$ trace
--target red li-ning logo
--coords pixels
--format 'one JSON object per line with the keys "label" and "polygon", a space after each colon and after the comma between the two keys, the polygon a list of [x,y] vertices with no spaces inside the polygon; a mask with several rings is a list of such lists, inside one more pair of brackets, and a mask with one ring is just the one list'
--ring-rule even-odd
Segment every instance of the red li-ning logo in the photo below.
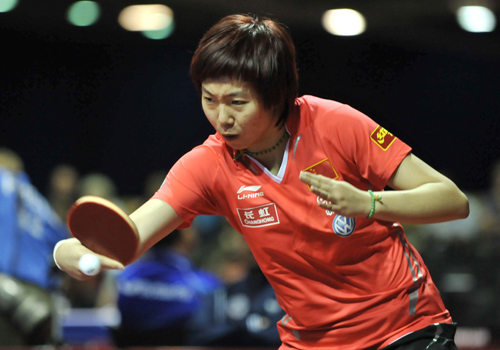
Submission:
{"label": "red li-ning logo", "polygon": [[236,208],[241,222],[244,227],[260,227],[272,225],[279,224],[279,219],[275,203],[272,203],[260,206],[251,208]]}

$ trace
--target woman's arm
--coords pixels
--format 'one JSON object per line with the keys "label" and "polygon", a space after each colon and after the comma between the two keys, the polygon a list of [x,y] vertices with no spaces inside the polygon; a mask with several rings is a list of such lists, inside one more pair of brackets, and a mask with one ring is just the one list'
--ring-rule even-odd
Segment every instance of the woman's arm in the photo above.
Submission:
{"label": "woman's arm", "polygon": [[[157,199],[151,199],[145,203],[130,216],[136,225],[138,229],[140,241],[137,254],[134,260],[138,258],[147,250],[162,238],[167,235],[179,226],[183,221],[169,204]],[[85,275],[79,270],[78,263],[81,256],[89,253],[94,254],[100,259],[102,269],[123,269],[124,267],[120,262],[105,256],[93,252],[83,245],[75,237],[59,242],[54,251],[54,258],[60,269],[66,272],[72,277],[79,280],[83,280],[91,278]]]}
{"label": "woman's arm", "polygon": [[[377,219],[394,222],[400,222],[412,224],[426,224],[466,218],[469,213],[468,199],[453,182],[438,172],[414,155],[409,154],[401,163],[389,180],[388,185],[396,191],[374,192],[374,194],[382,196],[382,201],[375,201],[375,210],[372,217]],[[301,180],[308,184],[313,192],[330,202],[320,203],[320,206],[345,216],[352,217],[368,216],[371,209],[371,196],[368,192],[360,190],[346,182],[333,180],[320,175],[302,172],[300,176]]]}
{"label": "woman's arm", "polygon": [[152,199],[143,204],[143,205],[130,215],[130,217],[136,225],[139,233],[140,240],[136,259],[160,240],[181,225],[183,221],[169,204],[159,199]]}
{"label": "woman's arm", "polygon": [[374,217],[378,219],[389,221],[398,221],[413,224],[426,224],[466,218],[469,214],[469,206],[467,197],[451,180],[438,172],[414,155],[410,154],[403,161],[391,177],[387,185],[396,191],[373,193],[383,195],[383,200],[376,203]]}

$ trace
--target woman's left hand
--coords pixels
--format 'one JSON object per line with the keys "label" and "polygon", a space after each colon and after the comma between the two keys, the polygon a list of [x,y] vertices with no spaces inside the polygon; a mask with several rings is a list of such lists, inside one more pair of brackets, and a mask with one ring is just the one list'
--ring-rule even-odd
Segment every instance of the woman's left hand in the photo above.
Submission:
{"label": "woman's left hand", "polygon": [[371,197],[369,193],[358,189],[352,185],[344,181],[340,181],[319,175],[304,171],[300,173],[300,180],[309,185],[310,190],[325,201],[318,201],[318,205],[325,209],[333,211],[338,214],[348,217],[367,217],[371,208]]}
{"label": "woman's left hand", "polygon": [[[469,213],[468,199],[451,180],[442,175],[417,157],[410,153],[403,160],[386,183],[395,191],[375,191],[374,195],[383,195],[384,201],[376,201],[372,217],[376,219],[391,222],[399,222],[409,224],[427,224],[466,218]],[[302,181],[309,185],[311,190],[326,202],[317,204],[322,207],[347,217],[367,217],[371,211],[372,199],[370,193],[359,189],[344,181],[340,181],[303,171],[299,176]]]}

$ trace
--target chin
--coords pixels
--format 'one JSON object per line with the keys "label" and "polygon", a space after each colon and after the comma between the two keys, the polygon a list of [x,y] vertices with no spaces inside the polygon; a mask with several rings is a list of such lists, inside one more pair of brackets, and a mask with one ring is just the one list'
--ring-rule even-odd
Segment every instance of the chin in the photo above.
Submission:
{"label": "chin", "polygon": [[233,149],[240,150],[245,148],[243,147],[241,147],[241,143],[235,141],[231,141],[225,140],[225,143],[230,147]]}

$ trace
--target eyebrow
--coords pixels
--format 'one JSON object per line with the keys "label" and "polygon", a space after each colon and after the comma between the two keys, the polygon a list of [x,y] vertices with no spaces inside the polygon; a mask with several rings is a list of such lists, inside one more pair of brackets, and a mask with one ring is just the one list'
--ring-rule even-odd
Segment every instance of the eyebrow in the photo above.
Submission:
{"label": "eyebrow", "polygon": [[[230,93],[226,95],[223,96],[225,97],[232,97],[248,95],[248,93],[246,91],[240,90],[238,91],[237,91]],[[208,94],[213,96],[213,94],[204,87],[201,87],[202,91]]]}

